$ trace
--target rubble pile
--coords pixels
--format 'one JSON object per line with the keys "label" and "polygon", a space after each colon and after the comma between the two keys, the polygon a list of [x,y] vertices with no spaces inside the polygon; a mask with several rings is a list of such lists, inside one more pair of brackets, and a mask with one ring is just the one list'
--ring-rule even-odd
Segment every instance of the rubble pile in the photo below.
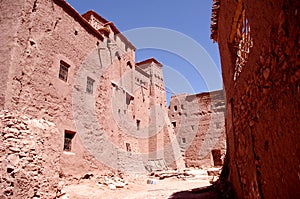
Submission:
{"label": "rubble pile", "polygon": [[166,178],[176,177],[176,178],[185,180],[185,179],[193,177],[195,177],[195,175],[191,174],[190,174],[186,172],[185,171],[181,172],[171,170],[169,171],[154,172],[149,175],[152,176],[156,177],[160,180],[162,180]]}
{"label": "rubble pile", "polygon": [[105,185],[111,189],[124,188],[125,188],[126,185],[128,185],[128,181],[124,179],[121,177],[113,175],[107,175],[99,177],[98,184],[103,185]]}
{"label": "rubble pile", "polygon": [[207,180],[212,184],[219,179],[219,178],[222,168],[220,167],[217,168],[210,168],[206,170],[202,169],[195,170],[191,170],[187,169],[182,171],[175,170],[171,170],[159,171],[153,172],[149,174],[150,178],[152,178],[147,181],[148,184],[153,184],[153,178],[157,178],[159,180],[163,180],[169,178],[175,178],[179,180],[185,180],[183,181],[194,180]]}
{"label": "rubble pile", "polygon": [[1,175],[0,180],[0,198],[55,198],[57,193],[59,190],[58,184],[59,178],[59,150],[63,148],[57,142],[59,134],[57,129],[53,123],[43,120],[32,119],[16,112],[0,111],[0,171]]}

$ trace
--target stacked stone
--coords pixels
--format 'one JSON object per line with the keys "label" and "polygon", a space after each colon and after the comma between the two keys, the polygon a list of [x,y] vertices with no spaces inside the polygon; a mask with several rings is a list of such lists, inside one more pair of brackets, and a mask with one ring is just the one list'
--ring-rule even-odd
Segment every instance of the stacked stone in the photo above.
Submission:
{"label": "stacked stone", "polygon": [[57,136],[57,131],[54,124],[41,119],[42,120],[31,119],[25,116],[21,116],[20,114],[6,111],[1,111],[0,114],[0,171],[1,175],[0,182],[0,198],[55,198],[58,191],[59,169],[59,152],[57,147],[55,150],[55,142],[53,142],[53,138],[55,138],[55,131]]}

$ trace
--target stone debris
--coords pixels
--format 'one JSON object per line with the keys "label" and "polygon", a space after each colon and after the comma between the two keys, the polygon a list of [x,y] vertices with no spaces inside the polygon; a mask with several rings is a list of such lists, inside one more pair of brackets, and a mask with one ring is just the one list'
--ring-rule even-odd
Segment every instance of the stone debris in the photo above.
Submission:
{"label": "stone debris", "polygon": [[211,168],[207,169],[207,174],[210,176],[220,176],[222,168]]}
{"label": "stone debris", "polygon": [[111,176],[104,176],[104,178],[100,179],[101,180],[97,183],[102,184],[108,186],[110,189],[123,188],[127,185],[128,185],[128,181],[125,180],[119,177]]}
{"label": "stone debris", "polygon": [[[169,178],[175,178],[181,180],[187,181],[192,180],[206,180],[210,182],[212,184],[218,180],[221,172],[221,168],[210,168],[206,170],[202,169],[191,170],[187,169],[183,171],[171,170],[164,171],[152,172],[149,176],[158,178],[159,180],[163,180]],[[154,179],[148,179],[147,182],[147,184],[154,184],[150,181]]]}
{"label": "stone debris", "polygon": [[[93,182],[101,186],[101,187],[103,186],[113,190],[119,188],[125,188],[127,184],[128,186],[128,181],[124,179],[122,174],[120,173],[117,174],[113,173],[108,174],[100,176],[95,176],[95,175],[91,173],[88,173],[86,174],[78,180],[78,183],[87,182]],[[88,181],[83,181],[86,180]]]}
{"label": "stone debris", "polygon": [[168,170],[170,171],[166,171],[154,172],[149,175],[152,176],[156,177],[160,180],[162,180],[166,178],[176,177],[180,179],[185,179],[189,177],[194,177],[194,175],[192,174],[188,174],[188,173],[184,171],[185,172],[179,172],[174,170],[174,171],[172,170]]}
{"label": "stone debris", "polygon": [[174,177],[181,180],[187,180],[191,179],[193,180],[197,179],[209,180],[211,177],[208,176],[206,170],[191,170],[185,169],[187,170],[179,171],[175,170],[171,170],[156,172],[151,173],[150,176],[152,176],[158,178],[159,180],[163,180],[168,178],[172,178]]}
{"label": "stone debris", "polygon": [[[56,127],[45,120],[33,120],[16,112],[0,111],[0,141],[2,146],[0,148],[0,198],[10,199],[11,198],[55,198],[57,194],[60,191],[57,185],[59,180],[59,152],[57,149],[62,148],[54,141],[57,140],[56,134],[58,135]],[[48,136],[51,135],[51,139],[44,139],[44,136]]]}

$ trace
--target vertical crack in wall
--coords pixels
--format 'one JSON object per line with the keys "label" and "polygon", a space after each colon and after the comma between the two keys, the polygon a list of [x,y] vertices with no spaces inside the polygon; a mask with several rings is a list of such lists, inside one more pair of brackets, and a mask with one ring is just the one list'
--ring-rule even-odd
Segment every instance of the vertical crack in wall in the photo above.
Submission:
{"label": "vertical crack in wall", "polygon": [[37,2],[37,0],[35,0],[33,5],[32,12],[36,12]]}

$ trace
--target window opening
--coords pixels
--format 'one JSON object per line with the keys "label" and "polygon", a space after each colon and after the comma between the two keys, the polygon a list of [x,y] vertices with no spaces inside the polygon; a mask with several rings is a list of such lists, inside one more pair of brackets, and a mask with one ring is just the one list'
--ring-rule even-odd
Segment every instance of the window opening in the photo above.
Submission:
{"label": "window opening", "polygon": [[131,69],[132,67],[132,66],[129,60],[127,63],[127,67],[128,65]]}
{"label": "window opening", "polygon": [[59,74],[59,78],[64,81],[67,82],[68,76],[68,71],[70,66],[66,63],[62,61],[60,61],[60,67]]}
{"label": "window opening", "polygon": [[241,19],[238,23],[238,27],[234,43],[235,41],[236,53],[237,51],[236,57],[235,70],[233,78],[235,82],[243,68],[246,64],[247,63],[250,51],[253,46],[253,40],[250,33],[250,26],[248,22],[248,19],[246,18],[245,9],[244,9],[241,14],[240,19]]}
{"label": "window opening", "polygon": [[117,60],[121,60],[121,57],[118,51],[115,53],[115,56],[119,59]]}
{"label": "window opening", "polygon": [[130,143],[126,143],[126,150],[129,152],[131,152],[131,147]]}
{"label": "window opening", "polygon": [[177,111],[177,106],[175,105],[174,107],[174,111]]}
{"label": "window opening", "polygon": [[126,104],[127,106],[131,104],[130,103],[133,98],[132,96],[127,93],[126,94]]}
{"label": "window opening", "polygon": [[93,85],[95,80],[91,79],[93,78],[87,77],[87,83],[86,92],[90,94],[93,94]]}
{"label": "window opening", "polygon": [[221,150],[219,149],[213,149],[212,152],[214,166],[222,166],[221,154]]}
{"label": "window opening", "polygon": [[75,132],[70,131],[66,130],[65,129],[64,136],[64,149],[62,150],[67,151],[71,151],[72,147],[72,141],[75,135]]}
{"label": "window opening", "polygon": [[173,127],[175,128],[176,126],[176,122],[172,122]]}
{"label": "window opening", "polygon": [[137,130],[140,130],[140,120],[136,120],[137,128]]}

